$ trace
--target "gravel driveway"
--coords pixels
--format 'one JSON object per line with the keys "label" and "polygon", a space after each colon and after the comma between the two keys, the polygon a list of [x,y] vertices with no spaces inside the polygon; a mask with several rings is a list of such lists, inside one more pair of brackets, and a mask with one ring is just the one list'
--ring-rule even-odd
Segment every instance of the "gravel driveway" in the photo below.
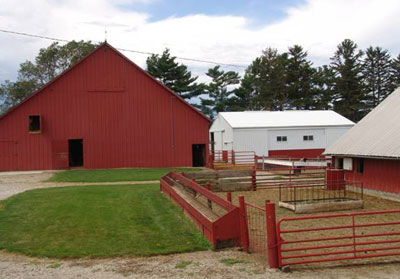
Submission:
{"label": "gravel driveway", "polygon": [[0,200],[4,199],[8,197],[27,190],[32,189],[39,188],[43,188],[52,186],[42,182],[42,181],[46,180],[53,175],[54,171],[31,171],[29,172],[0,172]]}
{"label": "gravel driveway", "polygon": [[[275,279],[298,278],[302,279],[311,278],[385,278],[389,279],[400,278],[400,263],[386,263],[374,265],[355,265],[351,266],[307,269],[306,268],[295,270],[290,273],[284,273],[278,270],[267,269],[264,264],[251,255],[246,254],[233,249],[216,252],[210,251],[141,258],[88,259],[70,260],[61,260],[36,258],[0,251],[0,279],[24,279],[77,278],[81,279],[88,278],[104,279],[125,278],[204,278],[229,279],[266,278]],[[46,171],[44,172],[34,172],[0,173],[0,200],[30,189],[72,185],[64,183],[42,183],[54,173]],[[239,262],[231,265],[222,262],[233,258]],[[127,184],[130,182],[124,182],[120,184]]]}

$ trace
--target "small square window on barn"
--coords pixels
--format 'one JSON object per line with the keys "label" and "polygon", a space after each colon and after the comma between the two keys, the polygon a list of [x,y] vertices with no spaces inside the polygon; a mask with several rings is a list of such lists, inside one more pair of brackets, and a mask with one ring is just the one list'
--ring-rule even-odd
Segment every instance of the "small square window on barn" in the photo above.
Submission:
{"label": "small square window on barn", "polygon": [[41,131],[41,119],[40,115],[29,115],[29,133],[40,133]]}
{"label": "small square window on barn", "polygon": [[364,171],[364,160],[363,158],[359,158],[357,161],[357,172],[362,174]]}

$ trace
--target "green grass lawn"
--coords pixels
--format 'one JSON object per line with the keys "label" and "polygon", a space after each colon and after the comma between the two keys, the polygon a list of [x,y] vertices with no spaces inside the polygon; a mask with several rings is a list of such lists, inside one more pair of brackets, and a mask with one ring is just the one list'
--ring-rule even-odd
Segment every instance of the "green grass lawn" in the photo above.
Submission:
{"label": "green grass lawn", "polygon": [[209,249],[211,247],[207,241],[190,221],[186,219],[179,208],[159,192],[159,186],[153,185],[146,185],[83,186],[52,188],[32,190],[13,196],[0,202],[0,249],[34,256],[64,258],[89,257],[140,256],[186,252]]}
{"label": "green grass lawn", "polygon": [[149,168],[147,169],[109,169],[87,170],[69,170],[61,172],[56,173],[47,181],[54,182],[107,182],[130,181],[144,181],[159,180],[162,176],[166,174],[172,170],[177,170],[178,172],[193,171],[197,171],[201,169],[195,168]]}

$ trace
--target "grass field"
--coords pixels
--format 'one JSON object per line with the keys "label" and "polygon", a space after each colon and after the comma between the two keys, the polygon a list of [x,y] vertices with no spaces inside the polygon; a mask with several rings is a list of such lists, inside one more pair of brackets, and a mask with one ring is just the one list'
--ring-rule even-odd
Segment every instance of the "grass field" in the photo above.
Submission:
{"label": "grass field", "polygon": [[108,182],[131,181],[145,181],[158,180],[164,175],[173,170],[180,172],[189,171],[197,171],[201,169],[195,168],[154,168],[152,169],[109,169],[87,170],[69,170],[61,172],[56,173],[47,181],[52,182]]}
{"label": "grass field", "polygon": [[180,209],[159,192],[158,185],[114,185],[112,186],[86,186],[53,188],[32,190],[16,195],[0,202],[0,248],[33,256],[64,258],[89,257],[140,256],[185,252],[210,249],[210,245],[190,221],[185,218]]}

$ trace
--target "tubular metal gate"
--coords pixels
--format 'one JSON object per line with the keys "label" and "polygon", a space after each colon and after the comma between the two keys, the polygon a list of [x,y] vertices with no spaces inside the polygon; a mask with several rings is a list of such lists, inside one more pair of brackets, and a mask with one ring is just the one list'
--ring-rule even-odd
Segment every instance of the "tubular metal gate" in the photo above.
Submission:
{"label": "tubular metal gate", "polygon": [[277,226],[277,238],[279,267],[291,265],[360,259],[400,255],[400,209],[392,210],[348,213],[285,218],[278,221]]}

